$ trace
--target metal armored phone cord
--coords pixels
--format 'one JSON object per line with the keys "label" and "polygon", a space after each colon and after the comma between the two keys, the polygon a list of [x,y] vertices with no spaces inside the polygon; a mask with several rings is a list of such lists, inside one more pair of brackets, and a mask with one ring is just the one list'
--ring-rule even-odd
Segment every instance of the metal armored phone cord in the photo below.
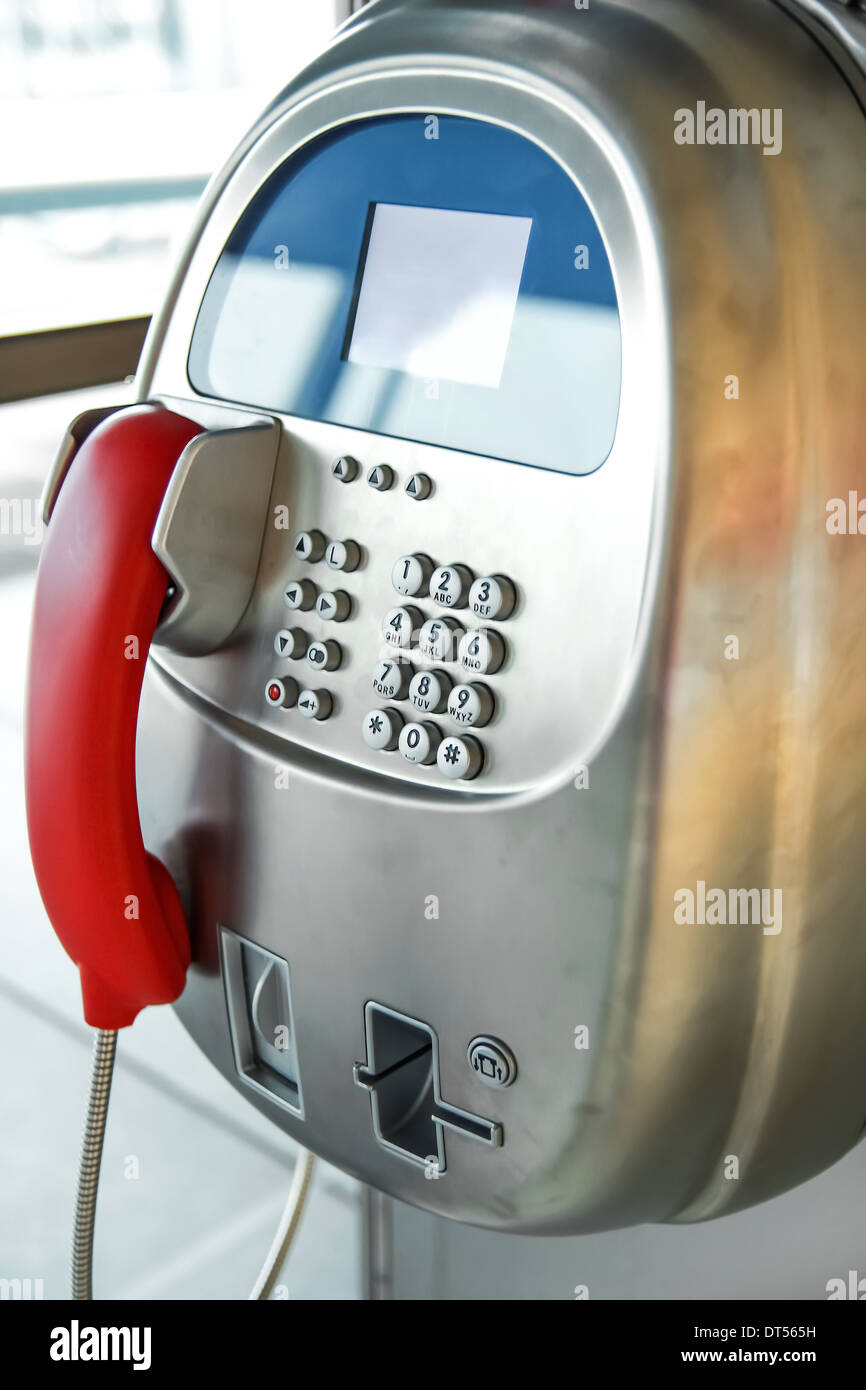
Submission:
{"label": "metal armored phone cord", "polygon": [[[95,1030],[89,1099],[81,1152],[73,1234],[71,1292],[72,1300],[91,1300],[95,1213],[107,1115],[116,1053],[117,1030]],[[288,1197],[273,1242],[249,1298],[262,1301],[269,1297],[296,1234],[305,1206],[315,1165],[314,1155],[305,1150],[299,1149]]]}
{"label": "metal armored phone cord", "polygon": [[92,1262],[96,1203],[103,1148],[106,1119],[110,1095],[116,1051],[117,1030],[99,1030],[95,1032],[92,1059],[90,1091],[80,1158],[72,1247],[71,1294],[73,1300],[92,1300]]}

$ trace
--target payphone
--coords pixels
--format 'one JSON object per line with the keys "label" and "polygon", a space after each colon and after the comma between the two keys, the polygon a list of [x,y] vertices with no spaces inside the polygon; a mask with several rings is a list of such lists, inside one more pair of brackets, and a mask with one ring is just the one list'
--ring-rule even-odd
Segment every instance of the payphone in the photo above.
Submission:
{"label": "payphone", "polygon": [[[88,1021],[107,1031],[130,1023],[143,1003],[171,1001],[199,1047],[249,1101],[307,1148],[382,1191],[457,1220],[519,1233],[572,1233],[649,1221],[697,1221],[745,1207],[807,1179],[855,1145],[866,1123],[865,937],[866,711],[858,679],[866,596],[866,542],[831,525],[833,504],[864,486],[865,95],[858,54],[865,24],[852,8],[764,0],[482,4],[475,0],[377,0],[270,107],[210,185],[139,369],[137,407],[75,422],[49,487],[29,686],[28,801],[33,856],[47,908],[81,971]],[[44,770],[60,739],[68,770],[59,788]]]}

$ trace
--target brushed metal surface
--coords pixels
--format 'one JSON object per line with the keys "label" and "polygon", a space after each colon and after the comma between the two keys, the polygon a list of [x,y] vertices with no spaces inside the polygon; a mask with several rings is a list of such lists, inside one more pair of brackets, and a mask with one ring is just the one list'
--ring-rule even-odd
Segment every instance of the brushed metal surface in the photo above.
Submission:
{"label": "brushed metal surface", "polygon": [[[146,841],[171,867],[187,903],[195,964],[177,1012],[210,1059],[237,1085],[216,948],[220,923],[289,961],[306,1119],[252,1101],[306,1145],[381,1190],[456,1219],[522,1232],[574,1232],[655,1220],[701,1220],[763,1200],[829,1165],[860,1137],[866,1117],[866,940],[861,923],[866,735],[860,652],[866,605],[866,553],[858,538],[827,535],[825,503],[863,485],[866,122],[852,92],[816,40],[774,3],[738,0],[717,8],[681,0],[598,0],[581,13],[566,5],[379,2],[343,29],[331,49],[275,103],[212,185],[145,355],[139,394],[179,400],[205,424],[214,405],[193,396],[184,373],[189,336],[206,278],[243,203],[280,159],[324,127],[380,111],[458,112],[504,122],[538,140],[578,181],[599,221],[612,261],[623,325],[623,414],[612,458],[597,474],[575,480],[285,419],[275,489],[303,526],[366,549],[334,719],[313,733],[262,711],[258,699],[285,569],[280,535],[268,536],[252,606],[230,647],[194,663],[160,653],[146,680],[139,744],[139,790]],[[514,645],[498,724],[480,733],[494,752],[489,774],[468,788],[439,790],[433,777],[371,756],[349,718],[397,555],[413,549],[512,576],[519,587],[519,613],[501,627]],[[428,1024],[437,1035],[444,1102],[502,1125],[503,1145],[494,1149],[448,1133],[446,1173],[436,1181],[379,1145],[352,1064],[364,1060],[364,1006],[368,999]],[[698,103],[783,109],[784,151],[674,145],[674,111]],[[678,925],[673,895],[703,880],[713,887],[783,891],[783,929]],[[431,472],[438,492],[421,505],[331,480],[324,463],[341,452]],[[481,1087],[466,1064],[466,1047],[479,1033],[501,1038],[516,1057],[518,1080],[500,1093]],[[541,713],[525,700],[541,687],[539,650],[547,704]],[[589,764],[589,788],[573,785],[578,763]],[[493,471],[504,505],[488,508]],[[739,399],[725,398],[730,374],[739,377]]]}

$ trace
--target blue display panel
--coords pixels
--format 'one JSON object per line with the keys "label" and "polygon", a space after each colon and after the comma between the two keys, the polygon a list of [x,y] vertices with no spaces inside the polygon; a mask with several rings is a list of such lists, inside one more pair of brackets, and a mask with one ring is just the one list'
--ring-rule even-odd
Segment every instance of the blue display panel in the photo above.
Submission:
{"label": "blue display panel", "polygon": [[454,117],[397,116],[355,123],[319,140],[281,167],[257,194],[235,228],[208,283],[191,343],[188,371],[194,390],[220,399],[569,473],[588,473],[604,462],[614,441],[621,385],[621,335],[613,277],[600,231],[581,192],[556,162],[532,142],[494,123]]}

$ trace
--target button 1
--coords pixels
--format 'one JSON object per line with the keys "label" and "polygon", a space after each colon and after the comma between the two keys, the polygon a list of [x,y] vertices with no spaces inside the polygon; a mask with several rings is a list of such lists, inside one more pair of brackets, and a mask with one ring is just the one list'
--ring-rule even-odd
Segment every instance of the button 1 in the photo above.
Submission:
{"label": "button 1", "polygon": [[425,555],[404,555],[397,560],[392,571],[392,585],[400,595],[412,597],[427,592],[434,566],[432,561]]}
{"label": "button 1", "polygon": [[308,611],[314,607],[317,592],[315,584],[309,579],[291,581],[284,591],[284,601],[289,609],[297,611]]}
{"label": "button 1", "polygon": [[504,1088],[512,1084],[517,1074],[517,1065],[513,1054],[509,1048],[497,1038],[480,1036],[472,1040],[467,1050],[467,1061],[477,1079],[486,1086],[498,1089]]}
{"label": "button 1", "polygon": [[291,708],[297,703],[299,689],[298,684],[291,676],[271,679],[266,686],[265,694],[267,703],[273,707]]}
{"label": "button 1", "polygon": [[342,658],[342,651],[338,643],[331,640],[314,642],[310,645],[307,652],[307,660],[317,670],[333,671],[339,668]]}
{"label": "button 1", "polygon": [[349,595],[343,591],[328,592],[324,591],[319,594],[316,604],[317,615],[324,621],[344,622],[351,612],[351,600]]}
{"label": "button 1", "polygon": [[471,780],[479,774],[483,766],[483,752],[480,744],[469,735],[464,738],[447,738],[440,743],[437,754],[437,764],[440,771],[447,777],[454,780]]}
{"label": "button 1", "polygon": [[379,663],[372,674],[371,683],[375,692],[385,699],[392,700],[400,700],[405,698],[413,674],[410,667],[394,661]]}
{"label": "button 1", "polygon": [[398,745],[399,736],[404,724],[403,715],[397,710],[384,708],[369,711],[363,720],[362,729],[364,741],[369,748],[379,751],[393,751]]}
{"label": "button 1", "polygon": [[495,708],[494,698],[491,691],[485,686],[480,684],[466,684],[457,686],[451,691],[448,701],[448,715],[459,725],[465,727],[482,727],[488,724],[493,715]]}
{"label": "button 1", "polygon": [[325,549],[325,539],[321,532],[315,530],[308,532],[301,532],[295,538],[293,549],[296,556],[309,563],[316,563],[322,559]]}
{"label": "button 1", "polygon": [[422,654],[431,660],[438,662],[456,661],[458,645],[464,634],[464,629],[453,619],[446,617],[427,620],[422,627],[419,636],[419,648]]}
{"label": "button 1", "polygon": [[405,650],[410,648],[413,634],[421,623],[422,615],[415,607],[398,607],[389,611],[384,617],[381,630],[384,640],[391,646]]}
{"label": "button 1", "polygon": [[357,477],[360,466],[355,458],[347,455],[336,460],[332,467],[332,473],[335,478],[344,483],[348,483],[352,481]]}
{"label": "button 1", "polygon": [[405,725],[399,736],[399,750],[406,761],[418,765],[430,765],[436,760],[436,748],[440,738],[439,730],[433,723],[410,723]]}
{"label": "button 1", "polygon": [[353,572],[359,565],[361,557],[360,547],[353,540],[343,541],[333,541],[327,547],[325,554],[325,562],[332,570],[346,572]]}
{"label": "button 1", "polygon": [[440,566],[434,573],[429,583],[429,596],[442,606],[454,609],[465,606],[469,589],[473,582],[472,572],[466,567],[461,565]]}
{"label": "button 1", "polygon": [[320,721],[327,720],[333,711],[333,701],[329,692],[323,689],[305,690],[301,691],[298,703],[299,711],[304,718]]}
{"label": "button 1", "polygon": [[511,581],[500,575],[489,577],[479,578],[471,587],[468,600],[470,609],[481,618],[492,620],[506,620],[514,610],[516,599],[515,589]]}
{"label": "button 1", "polygon": [[305,654],[309,644],[309,640],[304,632],[298,628],[279,630],[274,640],[274,649],[277,655],[285,659],[301,659]]}
{"label": "button 1", "polygon": [[422,713],[431,714],[440,713],[445,707],[453,683],[446,673],[438,671],[417,673],[411,681],[409,689],[409,699],[412,705]]}
{"label": "button 1", "polygon": [[390,490],[395,480],[393,469],[384,463],[371,468],[367,476],[368,485],[376,491],[383,492]]}
{"label": "button 1", "polygon": [[405,491],[408,496],[414,500],[425,500],[431,495],[433,486],[430,477],[423,473],[416,473],[411,476],[406,484]]}
{"label": "button 1", "polygon": [[467,632],[459,644],[459,660],[465,670],[485,674],[492,674],[499,670],[505,658],[505,643],[498,633],[490,630],[482,629],[475,632]]}

